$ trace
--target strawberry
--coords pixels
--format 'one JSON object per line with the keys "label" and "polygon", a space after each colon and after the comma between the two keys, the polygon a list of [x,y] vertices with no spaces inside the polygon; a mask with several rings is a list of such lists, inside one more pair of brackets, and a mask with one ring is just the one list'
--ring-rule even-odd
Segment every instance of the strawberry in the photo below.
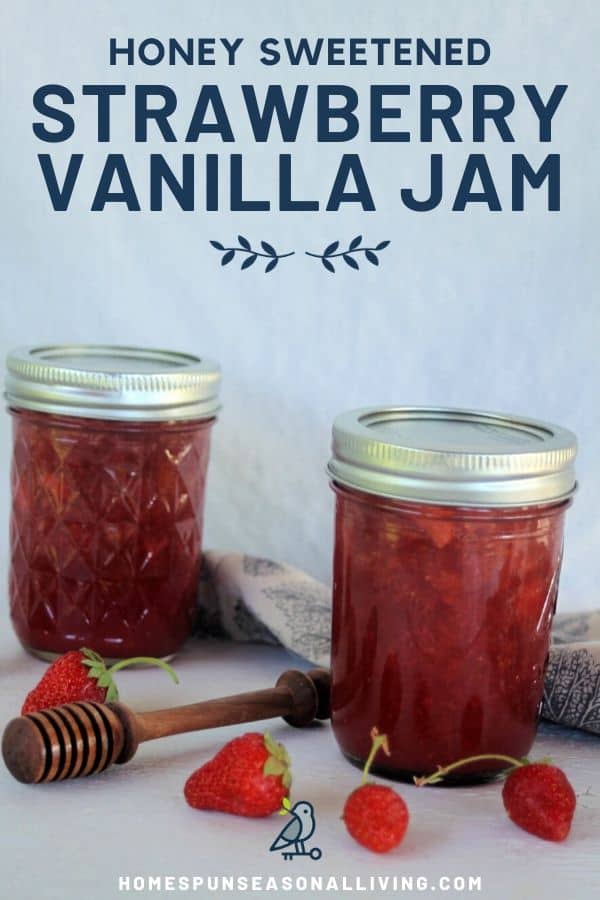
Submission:
{"label": "strawberry", "polygon": [[408,808],[402,798],[390,787],[367,782],[368,775],[373,759],[381,747],[388,756],[390,752],[386,735],[381,736],[375,727],[371,733],[372,747],[364,768],[362,784],[350,794],[346,801],[342,817],[348,831],[357,842],[373,852],[384,853],[389,851],[401,842],[406,832],[409,820]]}
{"label": "strawberry", "polygon": [[184,788],[184,796],[189,805],[197,809],[217,810],[237,815],[251,817],[266,817],[282,808],[283,799],[288,796],[291,782],[290,759],[283,745],[275,742],[269,734],[247,733],[228,743],[211,759],[189,777]]}
{"label": "strawberry", "polygon": [[505,810],[512,821],[525,830],[545,840],[560,842],[566,838],[569,832],[576,805],[576,797],[573,789],[563,771],[555,766],[542,761],[520,766],[511,771],[504,784],[502,793]]}
{"label": "strawberry", "polygon": [[506,777],[502,792],[504,807],[510,819],[521,828],[543,839],[558,842],[562,841],[568,836],[576,805],[576,795],[564,772],[546,759],[531,763],[526,759],[518,759],[500,754],[484,754],[459,761],[439,769],[431,775],[413,779],[418,786],[437,783],[449,772],[463,765],[486,760],[503,761],[512,766]]}
{"label": "strawberry", "polygon": [[22,715],[50,707],[81,700],[100,702],[110,702],[118,700],[118,691],[112,677],[113,673],[126,666],[140,663],[158,665],[166,671],[177,684],[179,680],[173,669],[161,660],[149,657],[137,657],[120,661],[108,668],[100,655],[87,648],[66,652],[51,664],[38,684],[27,696],[20,711]]}

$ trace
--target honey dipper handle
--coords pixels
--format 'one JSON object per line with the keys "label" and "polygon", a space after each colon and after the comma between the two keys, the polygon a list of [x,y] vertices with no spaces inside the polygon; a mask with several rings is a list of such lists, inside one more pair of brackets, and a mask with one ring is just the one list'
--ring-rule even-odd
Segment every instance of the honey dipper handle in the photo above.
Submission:
{"label": "honey dipper handle", "polygon": [[118,762],[125,762],[132,757],[139,743],[170,735],[222,726],[263,720],[281,716],[290,724],[299,727],[310,724],[316,718],[327,718],[329,713],[328,700],[329,681],[327,670],[316,670],[306,673],[290,669],[279,678],[274,688],[235,695],[174,708],[142,713],[134,713],[122,704],[110,704],[125,726],[126,735],[125,748]]}

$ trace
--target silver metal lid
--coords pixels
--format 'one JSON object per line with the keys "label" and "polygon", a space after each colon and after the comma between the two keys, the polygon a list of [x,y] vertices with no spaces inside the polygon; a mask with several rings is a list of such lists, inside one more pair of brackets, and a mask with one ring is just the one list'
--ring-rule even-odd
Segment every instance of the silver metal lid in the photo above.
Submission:
{"label": "silver metal lid", "polygon": [[67,345],[19,348],[8,355],[5,385],[5,396],[10,407],[73,416],[106,419],[147,421],[208,418],[214,416],[219,408],[220,368],[216,362],[191,355],[161,350],[114,346]]}
{"label": "silver metal lid", "polygon": [[336,483],[385,497],[457,506],[514,506],[555,502],[570,496],[576,488],[574,466],[577,444],[574,434],[553,424],[515,416],[461,409],[416,407],[354,409],[337,417],[333,426],[333,455],[327,470]]}

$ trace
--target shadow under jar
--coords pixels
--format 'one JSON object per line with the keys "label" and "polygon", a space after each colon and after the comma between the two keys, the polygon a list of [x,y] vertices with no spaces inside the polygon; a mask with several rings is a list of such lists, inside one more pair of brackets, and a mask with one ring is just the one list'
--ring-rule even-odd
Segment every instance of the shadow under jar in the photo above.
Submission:
{"label": "shadow under jar", "polygon": [[[341,750],[355,763],[362,764],[370,751],[372,727],[388,735],[391,756],[378,755],[375,771],[400,779],[426,774],[460,759],[486,753],[523,757],[532,745],[536,731],[562,555],[564,515],[575,487],[574,464],[577,443],[573,434],[549,423],[477,411],[407,407],[357,410],[337,417],[333,430],[333,455],[328,467],[336,497],[332,641],[332,726]],[[483,761],[456,770],[446,782],[466,783],[491,777],[506,767],[506,763]]]}
{"label": "shadow under jar", "polygon": [[13,420],[10,604],[11,617],[17,635],[26,649],[44,659],[86,645],[109,659],[137,656],[167,657],[175,653],[190,634],[194,624],[201,553],[204,496],[211,430],[218,409],[219,367],[209,360],[167,351],[89,345],[23,348],[8,355],[5,393]]}

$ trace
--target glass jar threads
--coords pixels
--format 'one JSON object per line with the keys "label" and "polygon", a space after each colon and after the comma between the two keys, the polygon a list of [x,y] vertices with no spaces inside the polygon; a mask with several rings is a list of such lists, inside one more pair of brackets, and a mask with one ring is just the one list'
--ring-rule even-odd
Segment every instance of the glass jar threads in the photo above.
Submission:
{"label": "glass jar threads", "polygon": [[195,613],[201,550],[204,495],[211,428],[218,409],[219,367],[212,361],[185,354],[126,347],[90,346],[55,346],[18,349],[8,356],[5,394],[13,421],[10,611],[16,633],[25,648],[45,658],[86,645],[110,659],[142,655],[165,657],[174,653],[191,632]]}
{"label": "glass jar threads", "polygon": [[[332,725],[341,750],[354,761],[363,762],[369,752],[371,727],[388,735],[392,756],[378,758],[379,772],[403,779],[423,774],[462,758],[491,752],[521,757],[528,752],[535,736],[562,556],[564,515],[575,487],[574,462],[577,441],[569,431],[540,421],[466,410],[399,407],[357,410],[336,418],[329,471],[336,497],[332,640]],[[457,782],[490,776],[504,765],[484,761],[456,771]]]}

